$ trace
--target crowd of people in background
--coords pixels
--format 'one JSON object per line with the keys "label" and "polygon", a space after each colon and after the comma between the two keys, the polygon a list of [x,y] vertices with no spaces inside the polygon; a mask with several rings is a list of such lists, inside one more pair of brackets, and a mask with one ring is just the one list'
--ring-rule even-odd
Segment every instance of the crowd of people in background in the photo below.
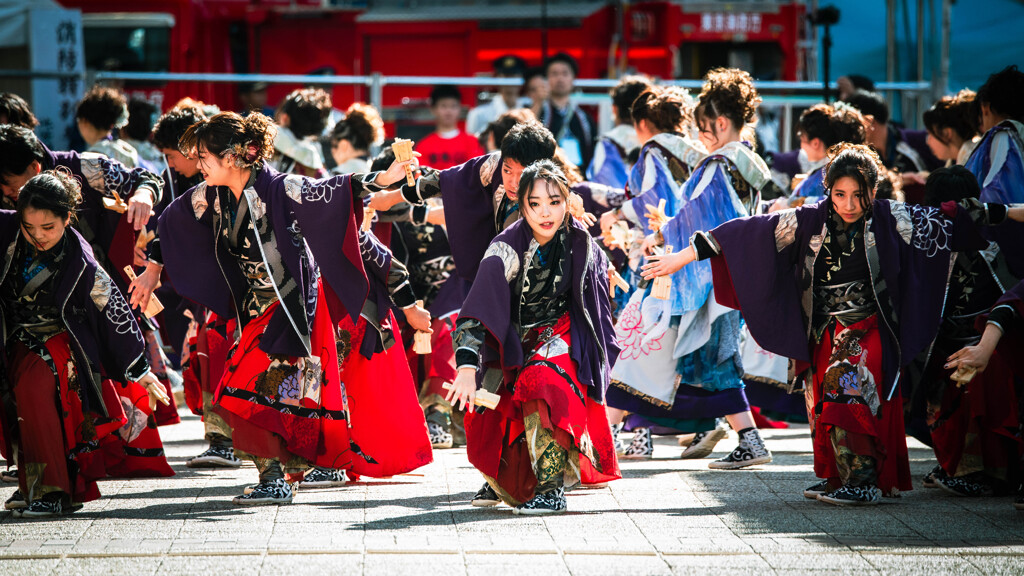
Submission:
{"label": "crowd of people in background", "polygon": [[18,484],[4,504],[18,518],[60,517],[99,497],[99,478],[170,476],[159,427],[180,423],[177,401],[203,421],[206,450],[185,462],[191,468],[237,468],[252,460],[257,476],[232,501],[239,506],[292,503],[297,490],[338,487],[359,478],[404,474],[432,462],[432,451],[462,446],[484,479],[471,504],[533,515],[564,512],[570,489],[602,486],[621,477],[620,462],[654,457],[654,436],[677,436],[685,459],[706,459],[732,431],[738,443],[707,467],[723,471],[770,465],[774,457],[761,429],[809,425],[815,477],[802,495],[838,507],[873,505],[912,489],[907,436],[932,447],[937,464],[920,485],[967,497],[1009,496],[1024,511],[1024,143],[1024,74],[1013,65],[991,75],[982,87],[942,97],[920,119],[926,130],[905,129],[868,77],[852,75],[839,79],[839,101],[808,106],[797,119],[794,150],[768,150],[757,140],[761,97],[747,71],[710,69],[698,94],[632,74],[610,91],[615,126],[604,133],[576,96],[577,62],[560,52],[535,69],[513,54],[494,61],[494,77],[511,80],[484,102],[468,108],[459,87],[438,85],[429,94],[434,129],[416,141],[411,158],[386,132],[380,110],[359,101],[340,111],[324,88],[299,88],[269,109],[264,84],[241,85],[239,112],[186,98],[165,111],[107,85],[90,88],[75,111],[80,150],[53,151],[34,134],[35,117],[19,95],[0,93],[0,337],[0,452],[8,464],[2,480]]}

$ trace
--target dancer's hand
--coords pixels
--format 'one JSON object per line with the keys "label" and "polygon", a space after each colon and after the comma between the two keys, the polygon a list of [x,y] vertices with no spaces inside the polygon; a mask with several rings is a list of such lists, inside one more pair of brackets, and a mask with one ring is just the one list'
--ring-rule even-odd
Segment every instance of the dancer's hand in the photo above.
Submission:
{"label": "dancer's hand", "polygon": [[601,215],[600,220],[599,219],[602,233],[608,232],[611,228],[619,219],[615,210],[609,210]]}
{"label": "dancer's hand", "polygon": [[[477,386],[476,385],[476,368],[464,367],[458,370],[458,374],[449,391],[446,397],[446,401],[450,403],[453,408],[458,408],[462,410],[473,407],[475,402]],[[456,405],[461,401],[461,407]]]}
{"label": "dancer's hand", "polygon": [[159,282],[162,269],[161,265],[150,261],[146,266],[145,271],[134,280],[128,287],[129,299],[132,309],[137,309],[146,310],[148,306],[150,298],[154,290],[159,286]]}
{"label": "dancer's hand", "polygon": [[148,222],[153,210],[153,196],[148,188],[140,188],[129,200],[127,206],[127,214],[128,222],[132,224],[135,231],[140,231]]}
{"label": "dancer's hand", "polygon": [[416,304],[402,310],[409,325],[416,330],[421,332],[432,333],[431,324],[431,317],[430,313],[418,304]]}
{"label": "dancer's hand", "polygon": [[662,243],[659,239],[658,234],[653,233],[646,236],[642,244],[642,252],[645,256],[649,256],[653,255],[653,249],[656,247],[661,245]]}
{"label": "dancer's hand", "polygon": [[947,362],[944,367],[948,369],[957,369],[961,367],[967,367],[974,368],[977,373],[981,373],[986,369],[992,355],[1002,335],[1002,331],[995,324],[987,324],[981,339],[977,345],[964,347],[947,358]]}
{"label": "dancer's hand", "polygon": [[152,372],[147,372],[138,382],[146,389],[149,395],[149,404],[151,410],[155,410],[157,401],[165,405],[170,405],[170,399],[163,385]]}
{"label": "dancer's hand", "polygon": [[655,255],[648,257],[648,261],[642,268],[642,276],[646,279],[669,275],[678,271],[688,264],[694,261],[695,256],[692,248],[688,247],[682,251],[665,255]]}
{"label": "dancer's hand", "polygon": [[375,193],[370,196],[368,207],[378,211],[385,211],[389,210],[396,205],[404,201],[404,198],[400,190],[394,190]]}
{"label": "dancer's hand", "polygon": [[379,173],[376,178],[375,183],[380,186],[387,187],[406,179],[406,167],[415,170],[418,165],[417,158],[422,155],[417,152],[413,152],[413,158],[403,161],[395,160],[384,173]]}

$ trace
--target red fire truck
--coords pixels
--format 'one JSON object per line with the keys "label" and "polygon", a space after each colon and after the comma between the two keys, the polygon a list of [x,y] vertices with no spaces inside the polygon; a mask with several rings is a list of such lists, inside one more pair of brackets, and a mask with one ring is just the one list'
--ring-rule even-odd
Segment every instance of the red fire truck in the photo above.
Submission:
{"label": "red fire truck", "polygon": [[[801,1],[765,0],[722,3],[690,0],[634,2],[560,0],[538,3],[492,0],[473,2],[354,0],[60,0],[65,7],[82,9],[87,69],[96,70],[170,72],[307,74],[313,72],[341,75],[470,76],[487,74],[495,57],[513,53],[538,66],[546,53],[567,52],[579,61],[581,78],[604,78],[627,68],[661,78],[697,78],[714,66],[737,66],[749,70],[760,80],[798,80],[804,78],[805,5]],[[238,104],[234,85],[177,81],[161,85],[130,83],[125,88],[132,92],[144,91],[165,107],[185,95],[233,108]],[[426,97],[430,86],[406,86],[383,91],[384,106],[398,106],[404,97]],[[367,86],[336,86],[332,92],[338,108],[369,97]],[[295,86],[271,85],[268,100],[276,103]],[[472,102],[468,88],[465,101]]]}

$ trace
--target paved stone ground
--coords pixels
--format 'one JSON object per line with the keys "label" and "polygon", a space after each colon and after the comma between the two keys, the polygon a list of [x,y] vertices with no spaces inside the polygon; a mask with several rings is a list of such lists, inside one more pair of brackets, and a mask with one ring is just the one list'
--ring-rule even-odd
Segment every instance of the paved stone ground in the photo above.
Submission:
{"label": "paved stone ground", "polygon": [[[0,574],[282,574],[300,568],[339,574],[537,574],[795,574],[799,573],[914,574],[1024,574],[1024,512],[1014,511],[1008,498],[970,499],[953,497],[920,487],[920,479],[934,463],[929,450],[915,443],[910,452],[917,490],[870,509],[839,509],[801,497],[801,489],[812,483],[810,441],[804,429],[765,432],[777,462],[757,469],[728,472],[707,470],[705,461],[681,461],[674,438],[658,439],[655,460],[623,463],[624,478],[603,489],[575,490],[568,495],[570,514],[540,519],[514,516],[508,508],[474,509],[468,502],[481,483],[461,449],[435,452],[435,462],[413,474],[354,483],[344,488],[297,493],[295,505],[240,509],[229,500],[256,477],[252,466],[230,471],[189,470],[182,462],[203,449],[199,419],[183,413],[184,423],[161,430],[168,456],[178,475],[167,479],[101,482],[103,498],[70,517],[52,521],[23,521],[0,512]],[[720,443],[717,458],[733,447],[734,437]],[[14,487],[0,486],[0,497],[7,499]]]}

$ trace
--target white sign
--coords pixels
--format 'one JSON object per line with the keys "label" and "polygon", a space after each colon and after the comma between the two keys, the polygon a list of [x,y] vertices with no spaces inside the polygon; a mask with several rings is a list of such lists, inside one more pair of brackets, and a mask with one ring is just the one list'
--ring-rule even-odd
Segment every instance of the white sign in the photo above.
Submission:
{"label": "white sign", "polygon": [[701,18],[701,32],[710,33],[760,33],[762,25],[762,15],[758,13],[729,13],[718,12],[714,13],[702,13]]}
{"label": "white sign", "polygon": [[[84,57],[81,13],[76,10],[43,9],[29,11],[29,37],[30,69],[35,72],[70,72],[80,74],[84,73]],[[56,78],[38,78],[32,80],[32,109],[40,123],[36,131],[41,141],[53,150],[66,150],[69,145],[66,131],[75,129],[74,124],[75,108],[84,91],[84,79],[81,75]]]}

